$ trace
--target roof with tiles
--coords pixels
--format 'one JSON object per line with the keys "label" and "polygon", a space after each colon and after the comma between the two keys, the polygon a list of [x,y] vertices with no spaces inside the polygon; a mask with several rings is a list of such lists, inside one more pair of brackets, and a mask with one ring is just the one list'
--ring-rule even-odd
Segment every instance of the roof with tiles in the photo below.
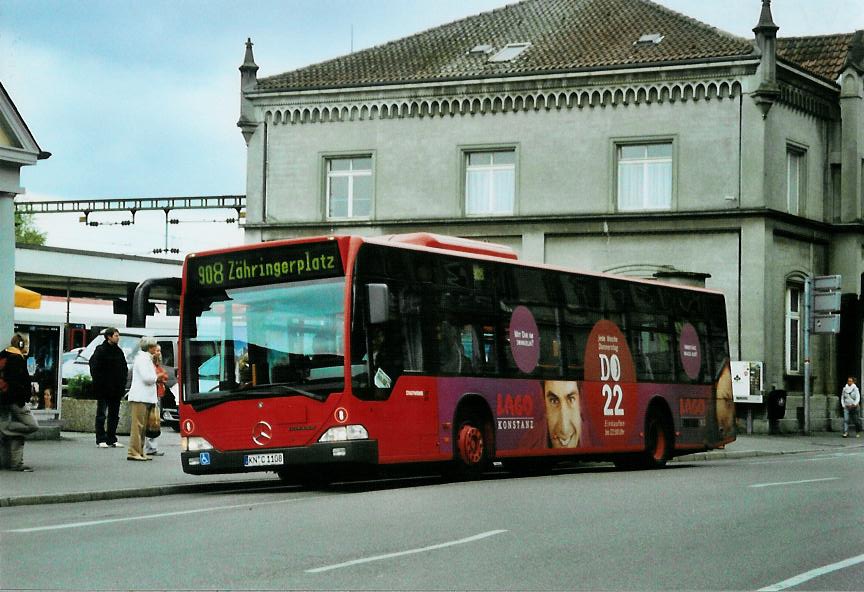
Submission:
{"label": "roof with tiles", "polygon": [[[603,68],[629,67],[750,56],[754,50],[753,42],[727,33],[647,0],[524,0],[517,3],[450,23],[382,45],[282,74],[260,79],[256,88],[260,91],[271,91],[334,88],[523,75]],[[477,45],[490,45],[496,52],[509,43],[527,42],[532,44],[513,61],[489,62],[490,54],[470,52]],[[642,35],[662,35],[661,42],[636,43]]]}
{"label": "roof with tiles", "polygon": [[852,49],[854,39],[862,35],[854,33],[801,37],[777,38],[777,52],[779,57],[800,66],[809,72],[829,81],[836,81],[845,65]]}

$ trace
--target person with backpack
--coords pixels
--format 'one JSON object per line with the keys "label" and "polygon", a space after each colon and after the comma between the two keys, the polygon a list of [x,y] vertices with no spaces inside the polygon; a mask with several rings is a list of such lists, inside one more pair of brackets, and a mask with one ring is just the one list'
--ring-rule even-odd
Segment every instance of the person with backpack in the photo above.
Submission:
{"label": "person with backpack", "polygon": [[104,342],[97,346],[89,361],[90,372],[97,401],[95,424],[95,432],[97,448],[119,448],[123,446],[117,440],[116,432],[118,424],[121,401],[125,393],[128,374],[128,368],[124,351],[119,347],[120,333],[116,328],[110,327],[103,330]]}
{"label": "person with backpack", "polygon": [[0,439],[0,468],[12,471],[25,472],[33,472],[32,468],[23,463],[23,449],[26,436],[38,430],[38,423],[31,413],[28,404],[31,393],[31,382],[25,359],[27,351],[27,340],[17,332],[12,338],[9,346],[0,353]]}

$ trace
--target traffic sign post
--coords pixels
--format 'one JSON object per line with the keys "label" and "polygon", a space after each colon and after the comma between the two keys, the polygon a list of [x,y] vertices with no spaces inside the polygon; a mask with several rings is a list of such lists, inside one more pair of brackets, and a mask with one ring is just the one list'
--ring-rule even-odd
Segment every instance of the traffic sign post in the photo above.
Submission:
{"label": "traffic sign post", "polygon": [[826,276],[817,276],[812,279],[811,301],[812,303],[811,312],[808,318],[812,332],[819,334],[837,334],[840,330],[840,321],[841,295],[840,291],[842,276],[838,275],[830,275]]}
{"label": "traffic sign post", "polygon": [[810,393],[811,389],[810,334],[838,334],[840,330],[841,287],[842,279],[841,275],[806,277],[804,291],[804,311],[805,321],[803,329],[804,371],[804,434],[810,435]]}

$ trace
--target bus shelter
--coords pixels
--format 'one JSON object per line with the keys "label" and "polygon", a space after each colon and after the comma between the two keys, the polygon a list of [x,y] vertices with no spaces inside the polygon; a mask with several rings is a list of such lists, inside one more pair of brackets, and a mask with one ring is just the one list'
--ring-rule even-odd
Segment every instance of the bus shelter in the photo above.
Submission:
{"label": "bus shelter", "polygon": [[60,418],[62,394],[61,371],[61,356],[63,349],[63,325],[59,323],[42,323],[16,322],[13,330],[29,340],[29,352],[26,360],[31,382],[31,393],[30,402],[32,411],[37,420],[56,420]]}

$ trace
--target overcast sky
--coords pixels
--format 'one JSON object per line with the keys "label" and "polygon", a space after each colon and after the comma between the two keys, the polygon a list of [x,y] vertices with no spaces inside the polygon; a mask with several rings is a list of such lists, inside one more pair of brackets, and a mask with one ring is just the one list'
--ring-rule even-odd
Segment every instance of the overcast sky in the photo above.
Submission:
{"label": "overcast sky", "polygon": [[[239,116],[239,73],[246,37],[252,37],[260,77],[280,73],[351,52],[382,43],[509,3],[505,0],[261,0],[232,1],[160,0],[1,0],[0,5],[0,78],[42,149],[52,153],[51,158],[21,170],[27,200],[239,194],[245,193],[245,145],[236,123]],[[142,255],[165,245],[164,213],[140,213],[135,226],[84,227],[73,215],[38,216],[37,223],[48,235],[48,244]],[[771,9],[781,37],[864,30],[864,0],[773,0]],[[762,0],[660,0],[661,4],[723,30],[751,39]],[[168,244],[186,251],[243,242],[236,225],[208,222],[227,218],[232,212],[172,212],[185,223],[169,227]],[[128,217],[103,215],[95,219],[112,223]]]}

